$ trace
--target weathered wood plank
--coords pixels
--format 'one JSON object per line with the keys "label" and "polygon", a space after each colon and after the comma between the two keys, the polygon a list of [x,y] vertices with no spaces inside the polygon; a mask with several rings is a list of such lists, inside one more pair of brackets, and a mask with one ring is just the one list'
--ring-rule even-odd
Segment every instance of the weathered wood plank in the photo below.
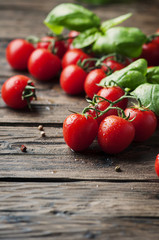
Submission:
{"label": "weathered wood plank", "polygon": [[85,99],[84,95],[80,97],[72,97],[67,95],[60,89],[59,85],[55,85],[52,89],[44,91],[37,91],[37,101],[33,101],[32,106],[32,111],[26,109],[22,110],[15,110],[8,107],[6,105],[3,101],[1,97],[0,100],[0,126],[1,124],[5,125],[5,123],[20,124],[29,123],[34,124],[45,123],[51,124],[58,123],[62,124],[64,120],[67,116],[71,114],[70,110],[76,112],[82,112],[83,108],[88,105],[88,104]]}
{"label": "weathered wood plank", "polygon": [[[0,17],[1,15],[0,28],[4,30],[1,33],[1,37],[4,38],[26,37],[29,35],[33,35],[37,34],[41,36],[47,33],[48,31],[46,27],[44,26],[43,22],[46,16],[51,9],[57,5],[57,1],[51,1],[53,2],[47,1],[45,2],[37,0],[35,1],[26,0],[20,1],[5,0],[0,2]],[[59,4],[63,1],[58,0]]]}
{"label": "weathered wood plank", "polygon": [[[14,177],[35,178],[44,178],[91,179],[102,179],[107,180],[111,179],[120,180],[148,180],[157,179],[157,178],[154,168],[154,164],[155,158],[158,152],[159,146],[158,140],[159,136],[159,131],[157,131],[151,139],[142,143],[133,143],[128,149],[121,153],[116,155],[108,155],[102,152],[96,140],[89,149],[82,153],[76,153],[71,151],[65,143],[62,134],[62,127],[50,126],[48,128],[46,123],[45,129],[46,135],[45,139],[41,137],[36,124],[34,127],[4,126],[0,127],[0,178]],[[28,148],[26,153],[21,152],[20,147],[23,143]],[[121,168],[122,172],[119,173],[115,171],[115,168],[118,164]]]}
{"label": "weathered wood plank", "polygon": [[87,182],[61,183],[14,183],[0,182],[0,222],[1,220],[0,230],[2,239],[33,239],[38,237],[38,239],[52,239],[53,236],[56,239],[132,239],[143,239],[156,240],[158,239],[159,229],[158,183],[119,183]]}
{"label": "weathered wood plank", "polygon": [[[4,29],[1,32],[1,37],[5,38],[10,37],[8,38],[25,37],[32,34],[41,36],[47,32],[47,28],[43,25],[43,21],[51,9],[57,5],[63,2],[62,0],[55,1],[51,1],[47,0],[44,5],[43,1],[38,0],[34,1],[29,0],[18,1],[6,0],[0,2],[0,14],[1,18],[0,25],[0,29]],[[133,12],[133,17],[127,20],[124,24],[126,26],[133,26],[141,28],[145,32],[149,34],[155,31],[158,27],[158,6],[159,4],[157,0],[151,0],[151,7],[148,1],[136,1],[128,3],[123,4],[119,3],[106,5],[101,7],[91,7],[94,12],[100,17],[104,20],[118,16],[129,12]],[[70,0],[69,2],[81,3],[81,2]]]}

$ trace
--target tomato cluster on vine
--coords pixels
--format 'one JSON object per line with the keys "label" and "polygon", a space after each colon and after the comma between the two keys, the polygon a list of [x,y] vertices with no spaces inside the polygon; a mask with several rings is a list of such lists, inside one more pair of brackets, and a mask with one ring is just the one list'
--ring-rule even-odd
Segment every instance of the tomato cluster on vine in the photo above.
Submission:
{"label": "tomato cluster on vine", "polygon": [[133,97],[126,93],[118,86],[109,86],[111,87],[106,87],[100,90],[98,94],[94,96],[92,101],[88,100],[89,104],[88,107],[84,108],[81,114],[79,113],[74,113],[68,116],[65,120],[63,126],[63,133],[65,141],[69,147],[75,151],[82,151],[88,148],[88,147],[95,139],[97,137],[99,145],[104,152],[108,154],[114,154],[119,153],[127,148],[133,141],[140,142],[144,141],[148,139],[152,136],[156,129],[157,125],[157,120],[156,116],[154,112],[140,105],[141,104],[139,101],[138,106],[127,107],[128,99]]}

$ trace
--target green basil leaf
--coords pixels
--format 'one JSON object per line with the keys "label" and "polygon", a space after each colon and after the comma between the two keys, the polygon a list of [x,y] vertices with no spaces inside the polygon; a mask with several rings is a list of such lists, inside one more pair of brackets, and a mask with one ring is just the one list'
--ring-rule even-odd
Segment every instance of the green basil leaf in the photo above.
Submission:
{"label": "green basil leaf", "polygon": [[152,67],[147,69],[147,75],[146,73],[147,82],[155,84],[159,84],[159,66],[155,66],[157,67]]}
{"label": "green basil leaf", "polygon": [[94,13],[87,9],[79,5],[75,4],[68,3],[64,3],[55,7],[48,15],[44,21],[44,22],[48,28],[52,30],[54,33],[59,34],[61,33],[64,27],[69,29],[71,30],[75,30],[80,32],[93,27],[99,27],[100,25],[100,18],[94,14]]}
{"label": "green basil leaf", "polygon": [[98,54],[107,54],[115,52],[129,57],[132,58],[139,57],[142,51],[142,47],[143,43],[147,40],[146,35],[142,33],[140,29],[136,28],[126,27],[115,27],[107,30],[107,32],[96,40],[96,41],[93,45],[93,51]]}
{"label": "green basil leaf", "polygon": [[146,77],[145,77],[147,70],[147,63],[145,59],[139,59],[137,60],[126,67],[118,71],[116,71],[110,75],[103,79],[101,81],[99,85],[105,87],[103,86],[109,85],[112,81],[112,80],[122,87],[127,88],[131,89],[129,90],[134,90],[135,88],[141,84],[146,83]]}
{"label": "green basil leaf", "polygon": [[126,20],[133,15],[131,14],[133,13],[127,13],[129,14],[122,15],[118,17],[108,20],[102,23],[100,28],[101,30],[101,31],[105,33],[109,28],[114,27],[114,26],[119,24]]}
{"label": "green basil leaf", "polygon": [[97,28],[92,28],[90,29],[89,29],[81,33],[75,38],[73,42],[73,46],[76,48],[83,48],[89,46],[96,41],[101,34],[100,31],[99,33]]}
{"label": "green basil leaf", "polygon": [[159,115],[159,84],[154,84],[146,83],[137,87],[132,93],[133,95],[141,100],[142,105],[146,107],[148,106],[148,108],[156,113],[156,115]]}

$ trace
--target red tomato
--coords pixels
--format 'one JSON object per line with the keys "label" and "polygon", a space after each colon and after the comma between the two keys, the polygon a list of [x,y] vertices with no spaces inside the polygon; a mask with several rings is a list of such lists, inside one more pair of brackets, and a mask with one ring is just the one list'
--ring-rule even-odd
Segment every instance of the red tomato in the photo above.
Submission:
{"label": "red tomato", "polygon": [[155,132],[157,125],[157,119],[155,113],[150,110],[142,110],[134,108],[126,108],[125,111],[126,116],[130,116],[130,120],[134,119],[132,122],[135,128],[135,136],[134,140],[137,141],[144,141],[151,137],[154,132]]}
{"label": "red tomato", "polygon": [[98,134],[98,142],[103,151],[110,154],[115,154],[120,152],[127,148],[133,140],[134,138],[135,133],[135,129],[132,123],[118,116],[116,116],[112,115],[105,118],[101,123],[99,127]]}
{"label": "red tomato", "polygon": [[[7,105],[12,108],[16,109],[20,109],[24,108],[28,105],[28,101],[31,101],[33,97],[34,95],[35,97],[35,90],[33,89],[27,89],[27,87],[32,86],[34,86],[29,77],[28,77],[21,75],[17,75],[15,76],[14,76],[5,81],[5,82],[3,85],[1,90],[2,98]],[[27,99],[23,99],[23,96],[30,95],[28,94],[32,95]]]}
{"label": "red tomato", "polygon": [[[125,95],[125,93],[123,89],[118,86],[113,86],[109,87],[106,87],[101,89],[97,94],[98,95],[112,101],[115,101],[124,95]],[[128,100],[129,99],[125,98],[123,100],[114,105],[115,106],[117,106],[123,109],[125,109],[127,106]]]}
{"label": "red tomato", "polygon": [[155,162],[155,170],[158,177],[159,177],[159,154],[157,154]]}
{"label": "red tomato", "polygon": [[[125,94],[124,90],[117,86],[113,86],[109,87],[106,87],[101,89],[97,94],[97,95],[105,98],[111,101],[115,101],[121,97]],[[97,118],[97,122],[100,124],[101,121],[106,117],[110,115],[118,115],[118,113],[116,109],[112,109],[110,110],[101,116]],[[101,101],[103,102],[99,102],[96,107],[98,110],[103,111],[110,105],[107,101]],[[127,107],[128,100],[129,99],[125,98],[123,100],[113,106],[116,107],[116,106],[121,108],[124,109]],[[90,110],[89,113],[95,117],[96,115],[95,111]]]}
{"label": "red tomato", "polygon": [[61,68],[61,62],[59,58],[55,55],[50,52],[49,50],[40,48],[38,49],[36,49],[31,55],[28,62],[28,68],[30,73],[37,79],[43,81],[48,81],[53,79],[59,72]]}
{"label": "red tomato", "polygon": [[64,68],[69,65],[74,64],[78,64],[76,63],[80,60],[88,59],[89,57],[89,55],[88,55],[81,50],[79,49],[70,49],[72,50],[68,50],[64,55],[62,61],[62,68]]}
{"label": "red tomato", "polygon": [[91,144],[97,135],[98,129],[98,125],[96,121],[93,117],[90,116],[86,117],[85,115],[79,114],[70,114],[65,120],[63,124],[63,133],[64,139],[66,143],[69,147],[75,151],[82,151],[88,148]]}
{"label": "red tomato", "polygon": [[142,51],[142,55],[141,53],[140,58],[145,58],[147,61],[149,66],[158,66],[159,64],[159,44],[156,43],[155,40],[152,40],[152,41],[146,44],[143,44]]}
{"label": "red tomato", "polygon": [[73,41],[75,37],[76,37],[81,33],[74,30],[73,30],[69,32],[68,37],[69,37],[68,42],[68,46],[70,49],[70,43],[71,45]]}
{"label": "red tomato", "polygon": [[60,84],[62,88],[65,92],[69,94],[74,95],[81,93],[84,91],[84,82],[87,75],[87,74],[82,68],[77,65],[72,64],[63,69],[60,76]]}
{"label": "red tomato", "polygon": [[102,68],[105,72],[109,72],[110,70],[110,69],[114,72],[118,70],[120,70],[124,68],[125,66],[125,65],[114,60],[106,59],[102,62],[106,65],[101,66],[103,67]]}
{"label": "red tomato", "polygon": [[31,54],[35,49],[33,45],[27,41],[23,39],[16,39],[12,41],[11,41],[7,47],[6,50],[6,57],[8,62],[14,69],[19,70],[27,70],[28,60]]}
{"label": "red tomato", "polygon": [[106,77],[106,76],[105,72],[101,69],[95,69],[88,73],[88,74],[86,78],[84,83],[84,87],[85,93],[86,93],[88,97],[92,99],[95,93],[96,94],[102,87],[96,85],[105,77]]}
{"label": "red tomato", "polygon": [[[65,45],[64,41],[60,41],[55,38],[57,37],[44,36],[46,37],[42,37],[41,40],[42,41],[37,44],[37,48],[43,48],[47,49],[52,50],[53,47],[53,53],[55,50],[55,53],[54,54],[58,56],[60,58],[62,58],[66,51],[67,50]],[[54,42],[55,40],[55,44]]]}

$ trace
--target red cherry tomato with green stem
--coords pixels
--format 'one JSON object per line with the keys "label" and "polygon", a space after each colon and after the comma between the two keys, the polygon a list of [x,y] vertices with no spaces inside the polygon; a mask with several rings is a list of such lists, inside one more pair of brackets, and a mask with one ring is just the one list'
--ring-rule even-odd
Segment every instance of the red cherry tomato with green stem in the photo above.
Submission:
{"label": "red cherry tomato with green stem", "polygon": [[109,72],[111,69],[112,72],[116,72],[115,71],[123,69],[125,66],[125,65],[114,60],[109,60],[107,59],[102,62],[106,65],[101,66],[103,67],[102,68],[105,72]]}
{"label": "red cherry tomato with green stem", "polygon": [[27,41],[23,39],[16,39],[12,41],[11,41],[8,45],[6,49],[6,57],[8,62],[11,66],[13,68],[17,70],[27,70],[28,64],[28,60],[31,54],[35,49],[33,45]]}
{"label": "red cherry tomato with green stem", "polygon": [[61,71],[60,80],[60,84],[62,89],[67,93],[71,95],[74,95],[82,93],[84,90],[84,82],[86,78],[87,74],[82,68],[77,65],[72,64],[64,68],[62,72]]}
{"label": "red cherry tomato with green stem", "polygon": [[21,75],[18,75],[14,76],[5,81],[2,87],[1,92],[2,98],[7,105],[12,108],[17,109],[21,109],[26,107],[27,105],[30,106],[29,104],[33,97],[37,97],[35,95],[35,88],[33,82],[29,79],[31,78]]}
{"label": "red cherry tomato with green stem", "polygon": [[135,133],[135,129],[132,123],[118,116],[112,115],[107,117],[101,122],[101,123],[99,127],[98,134],[98,142],[103,151],[109,154],[114,154],[122,152],[125,149],[130,145],[134,138]]}
{"label": "red cherry tomato with green stem", "polygon": [[62,58],[65,53],[67,49],[65,45],[64,41],[59,41],[56,37],[46,36],[44,37],[42,37],[40,42],[37,43],[37,48],[42,48],[49,49],[54,54],[60,58]]}
{"label": "red cherry tomato with green stem", "polygon": [[41,48],[42,49],[38,48],[40,49],[36,49],[31,55],[28,62],[28,67],[29,71],[33,77],[34,76],[37,79],[43,81],[52,81],[54,77],[58,74],[61,68],[61,62],[57,55],[52,54],[49,50]]}
{"label": "red cherry tomato with green stem", "polygon": [[137,108],[133,108],[133,107],[131,108],[126,108],[125,111],[125,115],[128,116],[129,116],[129,120],[132,120],[133,118],[132,124],[134,125],[135,129],[135,136],[134,140],[137,141],[144,141],[148,139],[152,136],[156,129],[157,125],[157,119],[154,113],[150,110],[143,109],[141,110]]}
{"label": "red cherry tomato with green stem", "polygon": [[[124,90],[118,86],[109,86],[111,87],[106,87],[101,89],[97,94],[97,95],[109,100],[113,102],[117,100],[125,94]],[[103,101],[99,101],[96,105],[96,109],[102,111],[106,110],[110,104],[110,103],[99,98],[99,100],[101,100]],[[118,115],[118,111],[115,109],[110,109],[110,110],[99,117],[97,118],[97,122],[100,124],[101,121],[106,117],[110,115]],[[127,106],[128,100],[129,99],[125,98],[123,99],[117,103],[112,106],[115,107],[120,107],[121,109],[125,109]],[[89,113],[95,117],[96,116],[96,112],[94,110],[90,110]],[[101,114],[97,112],[97,115]]]}
{"label": "red cherry tomato with green stem", "polygon": [[82,114],[70,114],[65,120],[63,124],[63,133],[64,139],[66,143],[72,150],[77,151],[82,151],[86,149],[90,146],[97,135],[98,129],[98,125],[95,119],[91,116],[86,116]]}

